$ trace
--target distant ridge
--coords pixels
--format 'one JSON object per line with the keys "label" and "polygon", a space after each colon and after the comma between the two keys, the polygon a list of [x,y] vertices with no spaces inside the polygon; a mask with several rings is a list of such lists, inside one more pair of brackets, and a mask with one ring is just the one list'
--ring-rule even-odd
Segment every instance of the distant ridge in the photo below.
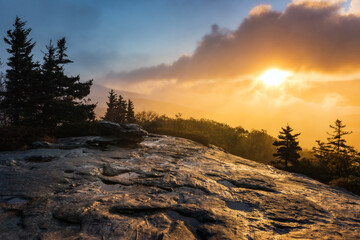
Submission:
{"label": "distant ridge", "polygon": [[[114,90],[116,94],[121,95],[126,99],[130,98],[134,103],[136,112],[145,111],[153,111],[160,114],[165,114],[169,116],[173,116],[178,113],[181,113],[183,117],[188,117],[203,118],[201,117],[211,118],[212,114],[208,112],[191,108],[177,104],[170,103],[147,98],[147,96],[141,94],[128,91],[120,90]],[[96,116],[97,118],[101,118],[105,114],[106,108],[106,103],[108,95],[110,89],[104,86],[97,84],[93,84],[89,97],[91,98],[92,102],[97,103],[97,106],[95,110]]]}

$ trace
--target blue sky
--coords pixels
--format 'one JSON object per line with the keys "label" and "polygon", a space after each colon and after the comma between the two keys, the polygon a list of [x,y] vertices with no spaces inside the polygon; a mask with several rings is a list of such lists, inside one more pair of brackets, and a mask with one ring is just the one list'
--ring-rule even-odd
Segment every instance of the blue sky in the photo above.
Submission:
{"label": "blue sky", "polygon": [[[230,0],[126,0],[119,1],[111,0],[106,1],[92,0],[65,0],[59,1],[37,0],[0,0],[0,35],[2,39],[11,27],[16,15],[28,22],[27,26],[33,29],[31,36],[37,43],[34,52],[36,59],[41,60],[42,56],[41,52],[50,39],[55,40],[63,36],[67,36],[70,57],[75,63],[68,67],[70,73],[79,74],[85,78],[98,78],[112,71],[132,70],[137,68],[175,61],[180,55],[192,53],[203,36],[210,32],[211,25],[217,24],[222,28],[235,30],[253,7],[259,4],[271,4],[274,10],[281,10],[285,8],[288,1]],[[0,40],[0,58],[4,61],[7,57],[5,43]]]}

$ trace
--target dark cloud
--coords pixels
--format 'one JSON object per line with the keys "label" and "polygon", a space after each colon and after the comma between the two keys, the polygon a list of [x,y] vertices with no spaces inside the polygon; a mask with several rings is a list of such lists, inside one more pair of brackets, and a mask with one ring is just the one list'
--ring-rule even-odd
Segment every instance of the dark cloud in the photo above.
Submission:
{"label": "dark cloud", "polygon": [[173,63],[169,65],[164,64],[152,67],[142,68],[133,71],[116,73],[112,73],[107,76],[108,82],[139,82],[144,80],[165,79],[176,79],[180,81],[186,81],[210,79],[232,79],[245,74],[257,73],[271,67],[276,67],[296,71],[316,71],[322,73],[342,73],[357,72],[360,67],[360,17],[355,15],[346,15],[341,12],[342,4],[317,3],[304,3],[300,4],[289,4],[283,12],[269,11],[269,7],[257,14],[252,14],[245,18],[237,30],[233,31],[222,30],[216,25],[212,26],[211,33],[203,37],[194,53],[190,56],[183,56]]}

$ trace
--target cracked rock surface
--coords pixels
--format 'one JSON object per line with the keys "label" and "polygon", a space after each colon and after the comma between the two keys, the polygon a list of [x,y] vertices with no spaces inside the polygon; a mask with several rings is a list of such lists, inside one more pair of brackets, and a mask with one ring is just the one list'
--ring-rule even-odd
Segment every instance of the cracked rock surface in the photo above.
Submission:
{"label": "cracked rock surface", "polygon": [[[98,148],[93,145],[80,144],[74,148],[74,141],[85,143],[92,137],[77,138],[60,141],[62,147],[49,149],[41,148],[24,151],[4,152],[0,153],[0,239],[162,239],[302,239],[360,239],[360,197],[337,188],[333,188],[301,175],[281,171],[269,166],[231,155],[216,147],[206,147],[186,139],[155,135],[150,135],[136,147],[122,147],[110,146]],[[66,142],[72,142],[72,147],[66,148]],[[97,141],[107,142],[98,136]]]}

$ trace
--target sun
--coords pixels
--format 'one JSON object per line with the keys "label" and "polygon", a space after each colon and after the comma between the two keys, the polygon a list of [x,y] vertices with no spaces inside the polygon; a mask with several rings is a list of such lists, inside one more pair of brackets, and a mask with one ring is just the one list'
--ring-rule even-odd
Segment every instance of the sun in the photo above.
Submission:
{"label": "sun", "polygon": [[259,76],[258,80],[261,80],[265,85],[270,86],[278,86],[282,84],[286,79],[292,75],[289,71],[287,71],[276,69],[269,69],[263,73]]}

